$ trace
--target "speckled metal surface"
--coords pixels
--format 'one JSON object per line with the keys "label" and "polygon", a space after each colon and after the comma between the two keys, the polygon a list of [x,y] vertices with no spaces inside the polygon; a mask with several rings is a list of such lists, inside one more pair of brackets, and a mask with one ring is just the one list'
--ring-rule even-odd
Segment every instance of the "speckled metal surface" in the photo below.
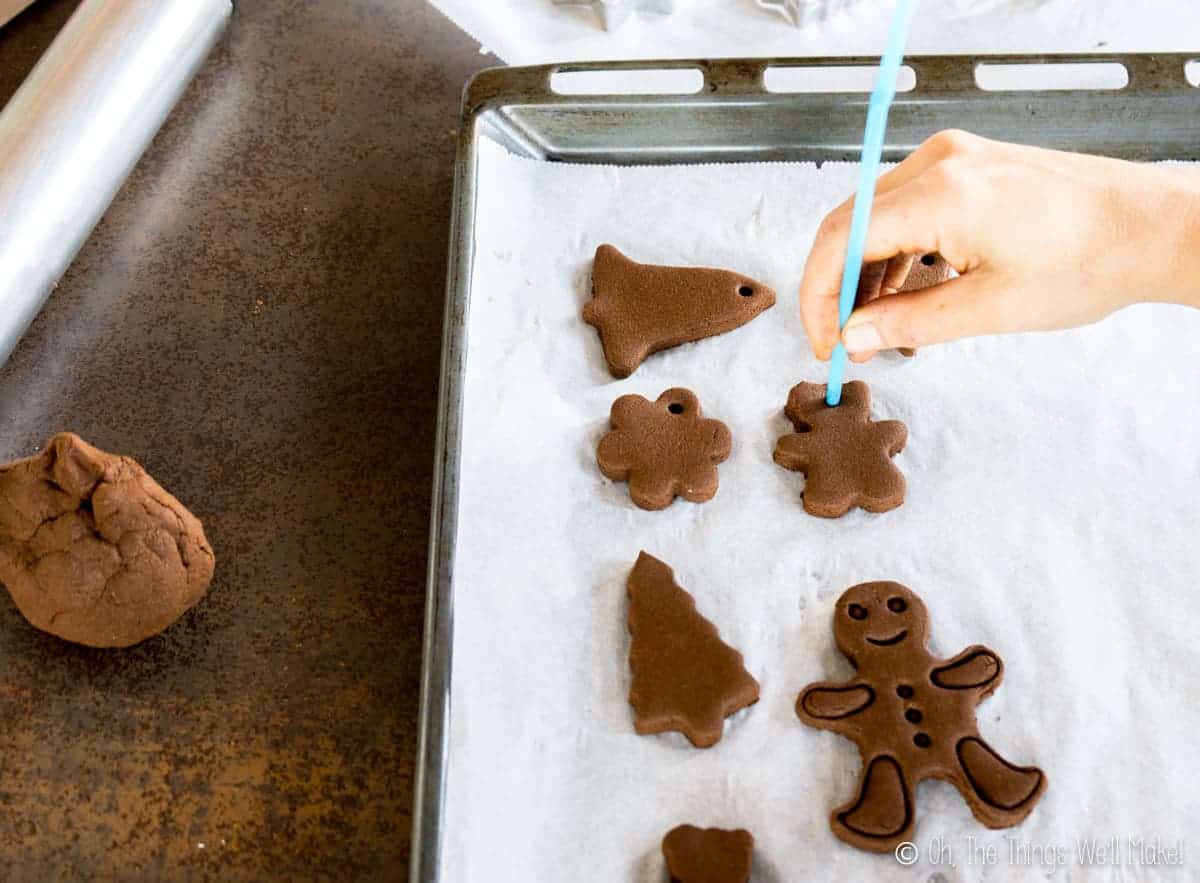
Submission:
{"label": "speckled metal surface", "polygon": [[[163,635],[128,651],[86,651],[32,630],[4,595],[0,607],[0,880],[134,881],[400,880],[406,876],[430,486],[452,161],[460,91],[468,75],[492,61],[422,0],[243,0],[225,37],[0,376],[0,459],[28,455],[56,430],[71,429],[107,449],[132,455],[204,520],[219,561],[210,596]],[[74,0],[42,0],[0,33],[0,102],[5,101],[75,6]]]}

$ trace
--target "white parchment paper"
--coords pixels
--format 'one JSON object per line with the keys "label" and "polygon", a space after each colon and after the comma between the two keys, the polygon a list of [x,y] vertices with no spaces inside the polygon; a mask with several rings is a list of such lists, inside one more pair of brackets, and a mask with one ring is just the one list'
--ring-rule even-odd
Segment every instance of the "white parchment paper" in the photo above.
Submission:
{"label": "white parchment paper", "polygon": [[[668,16],[635,13],[617,29],[606,33],[597,15],[585,6],[559,6],[547,0],[432,0],[433,4],[489,50],[509,64],[543,64],[570,60],[878,55],[884,47],[893,3],[883,0],[840,0],[819,5],[841,11],[801,28],[792,27],[781,16],[748,0],[676,0],[674,13]],[[1192,0],[976,0],[920,0],[906,44],[907,54],[1085,53],[1090,52],[1193,52],[1200,43],[1200,17]]]}
{"label": "white parchment paper", "polygon": [[[1134,307],[1090,328],[1061,333],[971,340],[849,369],[872,386],[875,417],[904,420],[910,443],[895,460],[908,478],[907,502],[891,513],[818,520],[800,509],[801,477],[773,465],[773,442],[790,427],[780,413],[792,384],[827,377],[804,341],[794,295],[817,222],[854,187],[854,166],[768,165],[624,168],[546,164],[515,158],[489,142],[482,152],[469,335],[457,550],[451,748],[443,880],[455,882],[661,881],[660,837],[678,822],[749,828],[757,838],[755,882],[876,880],[1129,880],[1186,879],[1200,869],[1193,815],[1200,810],[1200,598],[1196,586],[1200,507],[1200,312],[1165,306]],[[995,649],[1008,666],[1003,685],[980,709],[981,734],[1012,762],[1040,764],[1051,783],[1038,808],[1020,828],[995,833],[977,824],[951,786],[929,782],[917,789],[919,862],[911,868],[843,846],[828,830],[827,813],[855,793],[860,763],[852,742],[802,726],[792,710],[798,690],[811,681],[851,674],[831,641],[831,604],[847,586],[870,579],[896,579],[920,593],[932,611],[931,646],[945,657],[976,641]],[[705,752],[677,736],[637,737],[628,704],[625,578],[641,548],[664,559],[762,683],[762,701],[729,721],[723,741]],[[610,241],[640,261],[733,267],[776,288],[778,305],[736,332],[653,356],[622,382],[608,376],[596,332],[581,321],[593,250]],[[696,390],[706,413],[729,424],[735,443],[713,502],[644,513],[596,469],[594,453],[614,398],[632,391],[652,398],[676,384]],[[1135,865],[1128,838],[1186,847],[1184,869]],[[1080,867],[1079,842],[1116,836],[1123,848],[1122,866]]]}

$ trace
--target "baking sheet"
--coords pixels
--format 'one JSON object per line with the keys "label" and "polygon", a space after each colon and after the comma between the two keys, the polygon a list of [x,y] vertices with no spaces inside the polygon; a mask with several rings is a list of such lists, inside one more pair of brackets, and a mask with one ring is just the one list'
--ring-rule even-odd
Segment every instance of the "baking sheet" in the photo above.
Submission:
{"label": "baking sheet", "polygon": [[[757,837],[755,880],[927,879],[935,870],[951,881],[1025,879],[1035,870],[1074,880],[1081,872],[1077,841],[1118,836],[1176,845],[1195,810],[1200,688],[1188,674],[1200,661],[1191,639],[1200,618],[1193,586],[1200,482],[1197,369],[1192,361],[1200,314],[1175,307],[1135,307],[1087,330],[957,343],[851,370],[872,385],[877,417],[905,420],[911,440],[897,461],[910,480],[908,500],[895,512],[825,521],[805,515],[798,504],[802,478],[773,465],[770,450],[788,426],[780,411],[792,384],[826,376],[805,345],[793,296],[815,225],[854,186],[854,166],[805,164],[638,168],[550,164],[515,158],[486,141],[481,152],[463,423],[444,880],[661,880],[659,841],[678,822],[748,827]],[[973,641],[991,645],[1007,663],[1006,683],[981,707],[981,731],[1007,758],[1044,767],[1051,787],[1030,819],[1018,829],[993,833],[976,824],[951,787],[933,782],[918,788],[920,861],[912,869],[844,847],[828,832],[827,811],[853,793],[860,763],[851,742],[801,726],[792,709],[797,691],[811,681],[851,673],[831,644],[832,601],[853,582],[887,578],[903,581],[923,596],[932,610],[932,648],[948,657]],[[679,736],[638,737],[629,710],[624,579],[642,548],[666,560],[763,685],[761,703],[732,719],[719,746],[699,752]],[[595,245],[608,240],[642,261],[730,266],[768,283],[781,293],[777,307],[733,334],[655,355],[626,381],[608,377],[595,331],[579,319]],[[735,443],[713,502],[642,513],[595,468],[594,451],[613,399],[630,391],[653,397],[674,384],[695,389],[707,413],[729,424]],[[1163,870],[1133,865],[1127,849],[1123,866],[1090,868],[1086,879],[1160,879]],[[929,846],[948,846],[955,868],[930,863]],[[995,862],[967,855],[971,846],[995,846]]]}

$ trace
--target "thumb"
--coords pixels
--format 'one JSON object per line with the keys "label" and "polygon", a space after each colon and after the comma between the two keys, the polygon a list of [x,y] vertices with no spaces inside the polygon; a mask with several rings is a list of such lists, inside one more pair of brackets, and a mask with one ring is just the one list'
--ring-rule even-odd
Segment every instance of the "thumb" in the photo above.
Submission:
{"label": "thumb", "polygon": [[852,314],[842,332],[842,340],[849,354],[867,354],[882,349],[921,346],[1005,330],[1004,310],[994,282],[986,271],[977,270],[934,286],[916,291],[883,296],[860,308]]}

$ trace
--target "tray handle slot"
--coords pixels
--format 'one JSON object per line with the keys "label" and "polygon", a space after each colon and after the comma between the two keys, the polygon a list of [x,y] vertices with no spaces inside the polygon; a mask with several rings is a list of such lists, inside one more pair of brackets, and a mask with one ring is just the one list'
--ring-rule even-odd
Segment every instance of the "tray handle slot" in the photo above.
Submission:
{"label": "tray handle slot", "polygon": [[[789,65],[770,65],[763,71],[763,84],[768,93],[869,93],[873,90],[878,73],[878,65],[823,65],[819,66]],[[911,65],[901,65],[897,79],[897,92],[909,92],[915,89],[917,81],[916,71]]]}
{"label": "tray handle slot", "polygon": [[[542,69],[525,69],[545,71],[545,79],[541,85],[546,92],[560,97],[583,96],[620,97],[694,95],[704,92],[730,96],[759,95],[764,94],[763,73],[768,63],[767,59],[705,59],[707,60],[623,61],[566,63]],[[578,88],[565,75],[578,76]]]}
{"label": "tray handle slot", "polygon": [[[907,56],[904,62],[915,68],[917,77],[916,93],[1029,93],[1065,91],[1154,92],[1186,90],[1189,84],[1187,65],[1196,61],[1193,56],[1180,54],[1101,54],[1097,55],[1049,55],[1040,57],[999,55],[973,58],[966,56]],[[1017,76],[1017,80],[1005,80],[1006,76]],[[981,77],[977,76],[981,68],[987,68]],[[1006,72],[1017,69],[1015,75]]]}
{"label": "tray handle slot", "polygon": [[616,95],[625,96],[648,95],[687,95],[696,94],[704,90],[706,83],[704,72],[695,66],[646,68],[617,66],[611,67],[595,66],[584,69],[562,66],[552,71],[549,77],[549,89],[559,95]]}
{"label": "tray handle slot", "polygon": [[1131,80],[1129,70],[1119,61],[1101,62],[1005,63],[982,62],[975,67],[974,73],[977,86],[984,91],[1032,91],[1119,90],[1127,87]]}

